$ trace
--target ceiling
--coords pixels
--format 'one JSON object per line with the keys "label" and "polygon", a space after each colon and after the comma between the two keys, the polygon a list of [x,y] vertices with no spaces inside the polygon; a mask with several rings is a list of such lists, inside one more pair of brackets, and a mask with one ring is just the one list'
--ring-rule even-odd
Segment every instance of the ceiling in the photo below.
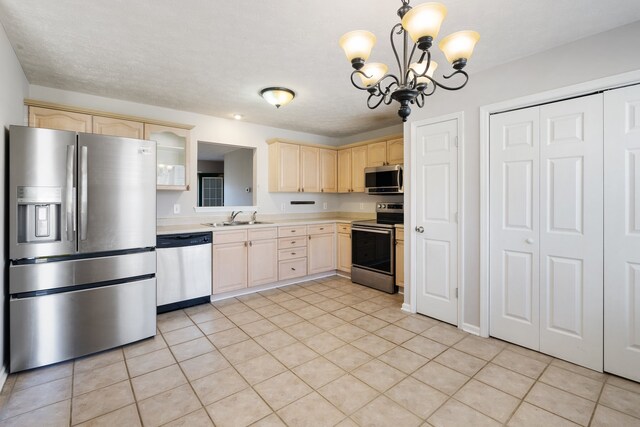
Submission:
{"label": "ceiling", "polygon": [[225,155],[231,152],[239,150],[244,150],[253,151],[253,148],[238,148],[238,146],[229,145],[214,143],[204,142],[198,141],[198,147],[197,151],[198,155],[198,160],[213,161],[224,161]]}
{"label": "ceiling", "polygon": [[[238,0],[234,1],[192,0],[177,2],[173,0],[55,0],[0,0],[0,18],[30,83],[228,118],[238,112],[249,122],[334,137],[342,137],[398,124],[395,104],[371,111],[366,108],[366,94],[352,87],[349,78],[351,68],[338,45],[339,36],[351,29],[368,29],[378,36],[378,41],[370,60],[389,64],[392,72],[394,61],[388,39],[389,30],[397,21],[396,10],[402,3],[398,0],[334,0],[312,1],[288,0]],[[449,10],[441,31],[442,36],[461,29],[474,29],[480,32],[481,39],[468,67],[473,85],[473,73],[519,58],[632,22],[640,19],[640,0],[483,0],[442,0]],[[277,110],[258,97],[260,88],[276,85],[290,87],[298,93],[293,103]],[[441,52],[433,57],[441,64],[436,76],[448,70]]]}

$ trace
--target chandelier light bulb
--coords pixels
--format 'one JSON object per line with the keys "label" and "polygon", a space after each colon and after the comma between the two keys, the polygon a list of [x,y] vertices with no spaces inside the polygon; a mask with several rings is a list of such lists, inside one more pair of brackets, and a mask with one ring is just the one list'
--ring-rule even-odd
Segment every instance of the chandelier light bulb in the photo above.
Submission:
{"label": "chandelier light bulb", "polygon": [[445,55],[447,60],[452,64],[463,59],[465,63],[472,55],[474,48],[480,37],[479,33],[472,31],[458,31],[447,36],[440,41],[439,46]]}
{"label": "chandelier light bulb", "polygon": [[383,63],[366,63],[361,70],[365,75],[359,73],[360,78],[365,86],[370,87],[374,85],[387,73],[388,69],[387,65]]}
{"label": "chandelier light bulb", "polygon": [[[421,64],[416,62],[411,64],[410,67],[412,69],[419,75],[424,74],[425,68],[427,65],[427,61],[423,61]],[[433,77],[433,75],[438,66],[438,63],[432,60],[429,64],[429,68],[427,71],[426,76]],[[423,76],[424,77],[417,77],[417,84],[422,84],[426,85],[431,82],[428,78]]]}
{"label": "chandelier light bulb", "polygon": [[346,33],[340,38],[339,43],[346,55],[348,60],[350,61],[355,69],[361,69],[365,62],[369,57],[372,49],[376,42],[376,38],[374,34],[368,31],[361,30],[357,30]]}
{"label": "chandelier light bulb", "polygon": [[443,4],[435,2],[429,2],[413,7],[402,19],[402,27],[407,31],[414,42],[417,43],[419,48],[424,50],[430,47],[432,42],[438,35],[442,23],[447,14],[447,9]]}

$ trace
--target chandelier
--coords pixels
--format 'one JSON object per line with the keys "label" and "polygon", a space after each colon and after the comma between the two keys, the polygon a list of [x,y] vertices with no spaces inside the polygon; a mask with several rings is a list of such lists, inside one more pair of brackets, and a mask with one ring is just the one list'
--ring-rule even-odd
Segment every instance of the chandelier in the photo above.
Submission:
{"label": "chandelier", "polygon": [[[452,66],[454,71],[448,75],[444,75],[443,79],[447,80],[459,75],[461,80],[457,86],[446,86],[432,77],[439,64],[431,60],[430,49],[439,32],[442,23],[448,11],[443,4],[433,2],[421,4],[412,8],[409,4],[409,0],[402,0],[402,5],[397,12],[402,21],[391,28],[390,39],[391,45],[399,70],[398,75],[387,73],[388,65],[381,63],[366,63],[376,40],[375,35],[369,31],[357,30],[344,34],[340,39],[339,43],[355,70],[351,74],[351,82],[358,89],[368,91],[367,107],[373,110],[383,103],[388,106],[394,100],[400,103],[398,114],[405,123],[411,112],[410,104],[415,104],[420,108],[424,106],[425,97],[432,95],[438,87],[447,90],[460,90],[467,84],[469,76],[463,69],[467,63],[479,38],[479,34],[474,31],[460,31],[449,35],[440,41],[439,46]],[[397,35],[402,37],[402,59],[400,58],[396,44]],[[418,62],[411,62],[418,49],[419,58]],[[361,78],[362,85],[358,84],[354,79],[357,74]],[[414,42],[409,52],[409,35]]]}

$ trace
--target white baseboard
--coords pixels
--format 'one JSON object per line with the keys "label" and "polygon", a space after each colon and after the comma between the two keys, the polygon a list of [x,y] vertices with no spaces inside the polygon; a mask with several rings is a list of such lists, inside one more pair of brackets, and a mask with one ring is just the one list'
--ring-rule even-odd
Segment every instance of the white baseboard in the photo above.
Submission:
{"label": "white baseboard", "polygon": [[409,313],[412,313],[410,304],[404,303],[403,304],[401,309],[403,309],[401,310]]}
{"label": "white baseboard", "polygon": [[0,370],[0,391],[1,391],[8,377],[7,365],[3,365]]}
{"label": "white baseboard", "polygon": [[463,323],[460,328],[464,331],[474,335],[480,336],[480,330],[479,326],[472,325],[467,323]]}

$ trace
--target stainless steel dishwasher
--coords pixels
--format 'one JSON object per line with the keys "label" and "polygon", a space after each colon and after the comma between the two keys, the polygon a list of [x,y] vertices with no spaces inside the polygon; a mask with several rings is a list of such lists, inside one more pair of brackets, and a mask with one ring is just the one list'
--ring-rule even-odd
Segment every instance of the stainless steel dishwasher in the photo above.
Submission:
{"label": "stainless steel dishwasher", "polygon": [[212,290],[211,274],[212,258],[212,236],[211,232],[162,235],[157,236],[157,312],[161,313],[190,306],[209,302]]}

